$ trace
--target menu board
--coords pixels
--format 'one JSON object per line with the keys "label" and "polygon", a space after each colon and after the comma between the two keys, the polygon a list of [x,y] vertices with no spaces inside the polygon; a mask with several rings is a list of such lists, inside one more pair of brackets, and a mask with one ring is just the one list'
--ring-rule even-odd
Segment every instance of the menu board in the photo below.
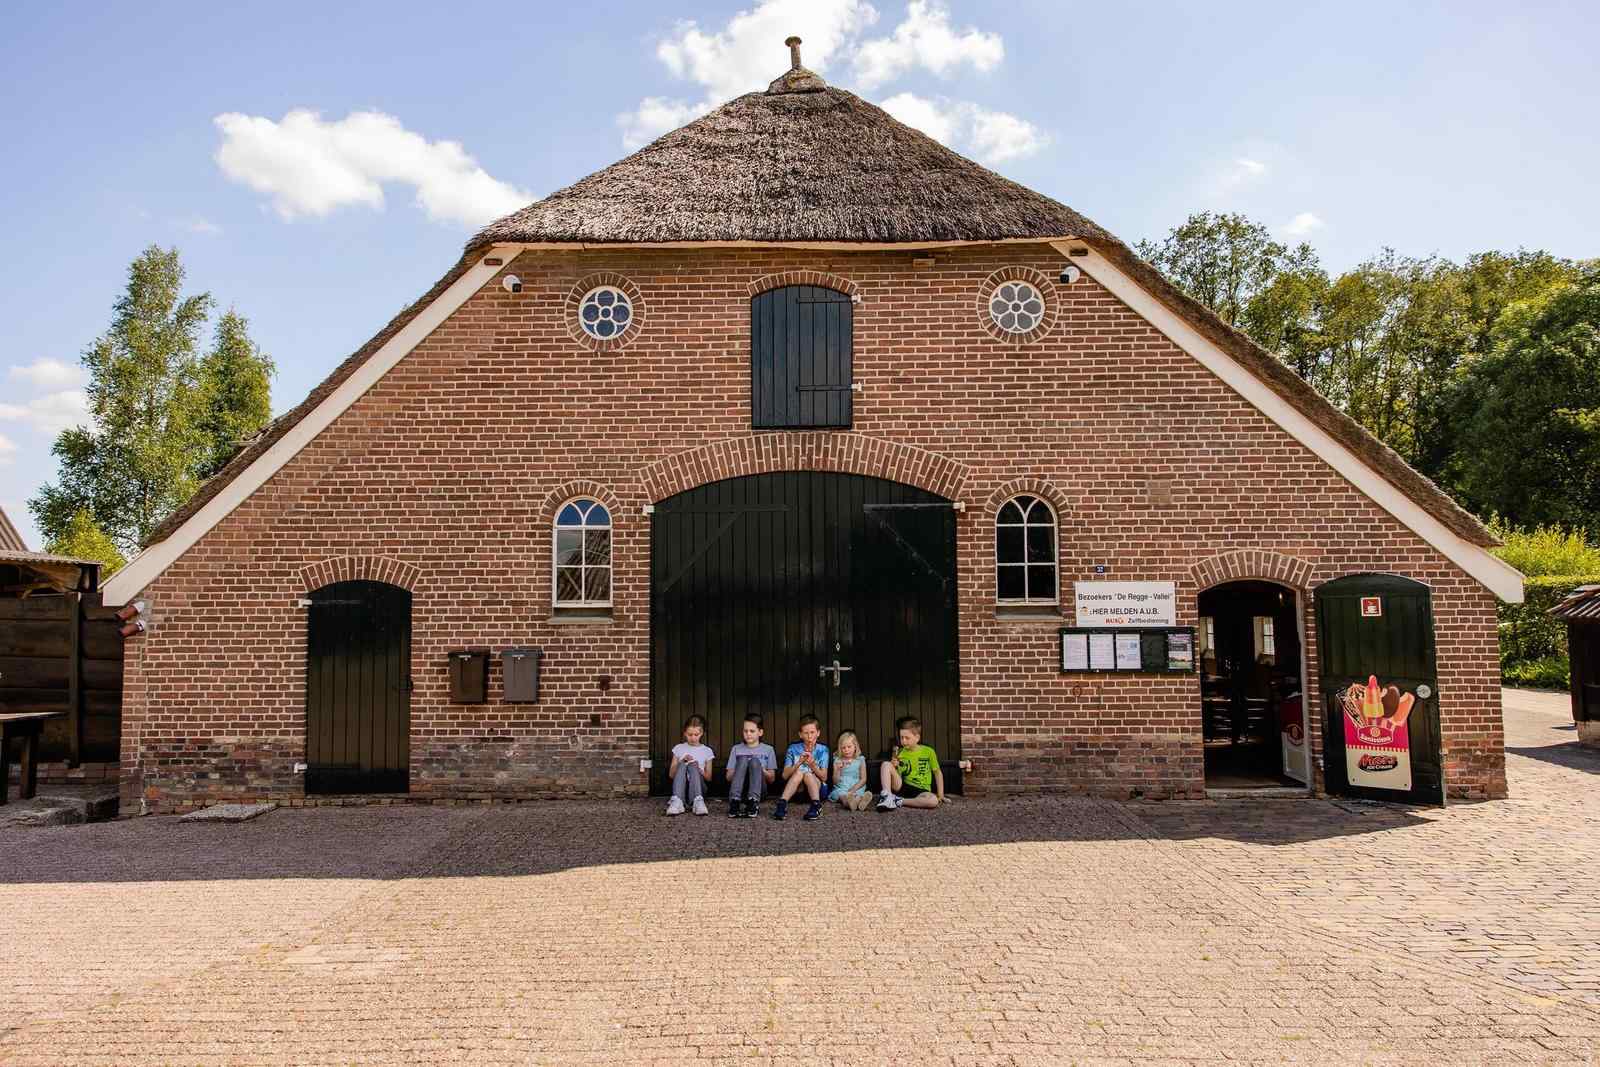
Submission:
{"label": "menu board", "polygon": [[1078,627],[1060,629],[1060,669],[1062,673],[1129,673],[1159,674],[1192,673],[1195,669],[1195,637],[1193,628],[1183,627],[1130,628],[1114,627]]}

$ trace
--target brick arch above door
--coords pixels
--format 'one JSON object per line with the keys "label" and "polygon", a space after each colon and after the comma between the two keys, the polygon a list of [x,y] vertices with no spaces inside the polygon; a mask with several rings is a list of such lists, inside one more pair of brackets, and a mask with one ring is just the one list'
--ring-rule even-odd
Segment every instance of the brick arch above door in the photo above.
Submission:
{"label": "brick arch above door", "polygon": [[412,564],[383,556],[348,555],[328,558],[300,568],[298,574],[303,592],[311,592],[337,582],[356,580],[377,581],[413,592],[421,573],[420,568]]}
{"label": "brick arch above door", "polygon": [[853,433],[825,432],[795,432],[791,433],[764,433],[725,439],[668,456],[640,470],[638,479],[647,501],[658,502],[690,488],[739,476],[786,471],[822,471],[865,475],[906,484],[957,500],[971,470],[968,466],[946,456],[880,438]]}
{"label": "brick arch above door", "polygon": [[1191,573],[1197,589],[1202,591],[1229,581],[1252,579],[1272,581],[1300,591],[1307,588],[1312,568],[1311,562],[1270,550],[1258,549],[1246,549],[1219,554],[1191,566]]}

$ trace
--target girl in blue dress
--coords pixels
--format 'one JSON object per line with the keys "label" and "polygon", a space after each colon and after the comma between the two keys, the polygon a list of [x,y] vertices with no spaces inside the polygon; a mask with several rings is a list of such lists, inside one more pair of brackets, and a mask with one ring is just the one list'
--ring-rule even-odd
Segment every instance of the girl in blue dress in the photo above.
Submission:
{"label": "girl in blue dress", "polygon": [[856,734],[851,731],[844,731],[839,735],[834,752],[832,789],[828,797],[851,811],[865,811],[870,804],[872,795],[866,781],[866,762]]}

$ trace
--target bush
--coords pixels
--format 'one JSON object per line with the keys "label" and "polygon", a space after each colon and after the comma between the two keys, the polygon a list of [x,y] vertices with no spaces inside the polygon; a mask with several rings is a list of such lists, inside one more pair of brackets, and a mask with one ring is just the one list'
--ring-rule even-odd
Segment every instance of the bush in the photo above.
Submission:
{"label": "bush", "polygon": [[1591,543],[1584,529],[1566,530],[1557,526],[1541,526],[1530,530],[1507,526],[1497,520],[1492,520],[1489,527],[1505,543],[1493,551],[1497,556],[1529,577],[1600,575],[1600,546]]}
{"label": "bush", "polygon": [[1567,655],[1544,657],[1534,660],[1513,664],[1502,668],[1502,681],[1504,685],[1534,688],[1567,689],[1570,683],[1569,664]]}
{"label": "bush", "polygon": [[1564,663],[1567,657],[1567,625],[1551,617],[1548,611],[1581,585],[1600,584],[1600,574],[1529,578],[1524,582],[1525,598],[1522,604],[1500,604],[1498,609],[1500,654],[1503,671],[1514,664],[1523,664],[1550,657],[1559,657]]}

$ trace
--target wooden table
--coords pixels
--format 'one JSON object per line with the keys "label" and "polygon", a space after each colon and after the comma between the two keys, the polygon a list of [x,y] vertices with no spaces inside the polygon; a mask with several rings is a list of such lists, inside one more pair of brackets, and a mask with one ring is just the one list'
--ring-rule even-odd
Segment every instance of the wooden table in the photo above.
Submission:
{"label": "wooden table", "polygon": [[39,735],[45,722],[54,718],[64,718],[67,713],[63,711],[0,713],[0,806],[5,804],[9,781],[11,741],[15,738],[22,740],[22,751],[20,767],[20,799],[30,799],[35,796],[37,785],[37,748]]}

